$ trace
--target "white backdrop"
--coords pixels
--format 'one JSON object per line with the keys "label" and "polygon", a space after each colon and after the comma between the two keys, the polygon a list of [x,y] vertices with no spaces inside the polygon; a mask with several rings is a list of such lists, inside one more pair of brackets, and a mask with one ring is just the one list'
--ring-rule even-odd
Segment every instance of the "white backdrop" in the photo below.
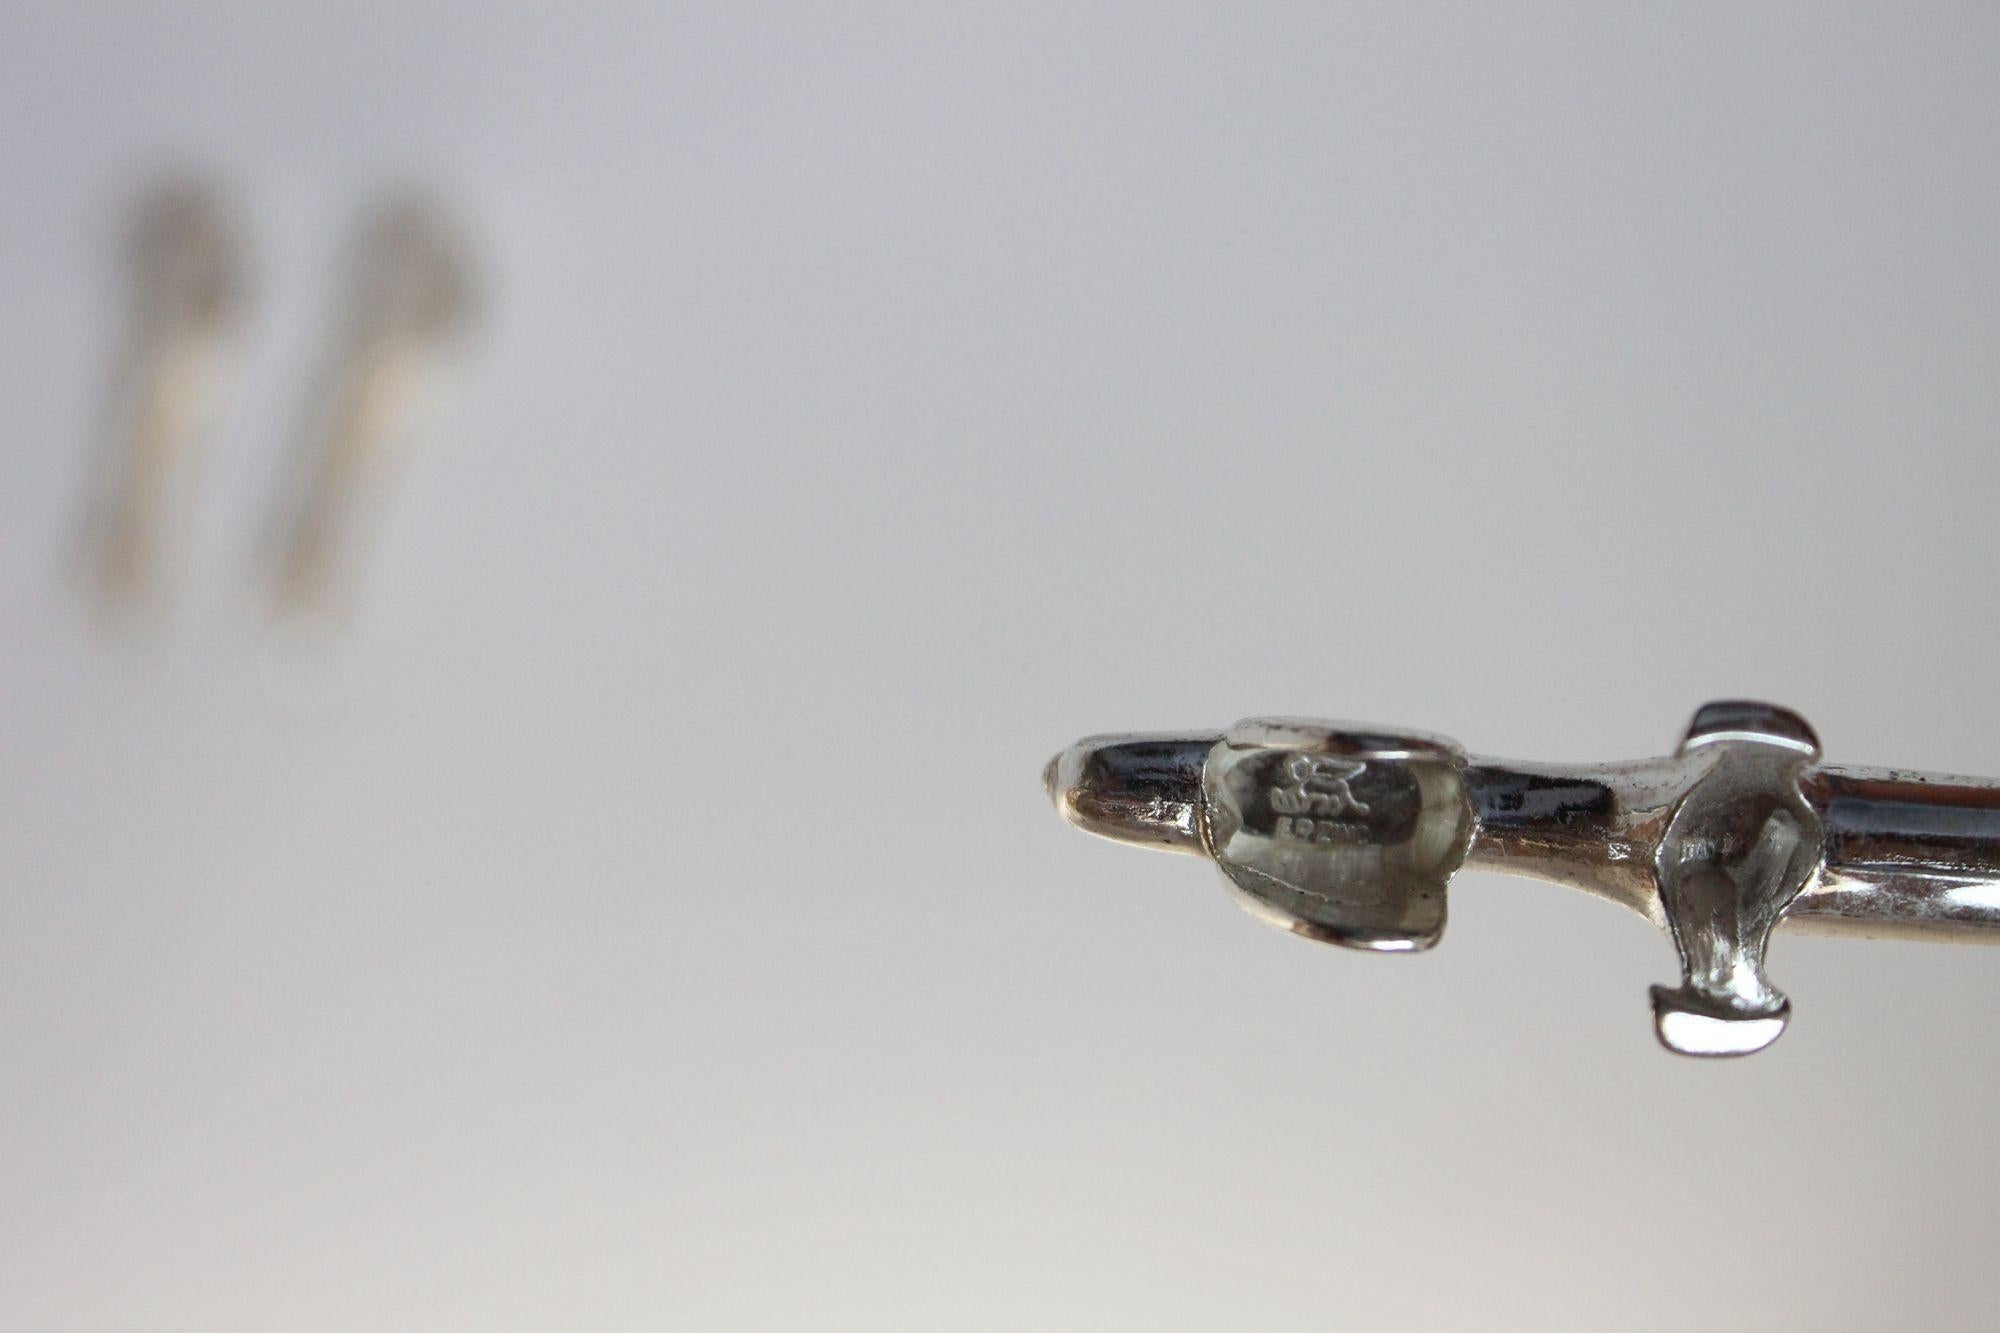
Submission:
{"label": "white backdrop", "polygon": [[[1987,7],[925,6],[10,3],[0,18],[0,1326],[19,1330],[1981,1328],[1992,1310],[2000,952],[1781,938],[1772,965],[1797,1015],[1770,1053],[1722,1066],[1672,1060],[1652,1040],[1644,986],[1674,976],[1672,950],[1636,917],[1544,885],[1465,876],[1442,947],[1414,961],[1315,950],[1240,913],[1210,867],[1098,843],[1060,825],[1037,783],[1046,756],[1085,731],[1220,726],[1246,713],[1321,713],[1438,729],[1483,752],[1577,760],[1662,752],[1705,697],[1768,696],[1802,710],[1837,760],[2000,772],[1993,550],[2000,338],[2000,12]],[[302,704],[272,671],[249,565],[324,337],[340,250],[378,190],[414,178],[450,192],[482,236],[491,312],[451,416],[410,470],[373,551],[359,628],[326,697]],[[150,651],[108,651],[64,580],[120,317],[119,210],[152,171],[205,165],[236,185],[258,243],[248,380],[208,463],[177,615]]]}

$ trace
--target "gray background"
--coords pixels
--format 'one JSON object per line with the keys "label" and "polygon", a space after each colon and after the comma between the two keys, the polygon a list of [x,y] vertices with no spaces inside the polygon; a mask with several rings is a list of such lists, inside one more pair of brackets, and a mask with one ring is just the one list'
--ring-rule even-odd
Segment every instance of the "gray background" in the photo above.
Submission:
{"label": "gray background", "polygon": [[[2000,954],[1786,937],[1774,961],[1797,1018],[1769,1054],[1716,1067],[1669,1059],[1650,1036],[1644,985],[1673,976],[1671,948],[1634,916],[1542,885],[1466,876],[1439,951],[1403,961],[1315,950],[1232,907],[1212,867],[1088,840],[1050,814],[1036,778],[1048,753],[1086,731],[1222,725],[1249,712],[1314,712],[1432,728],[1488,753],[1579,759],[1663,752],[1704,697],[1773,696],[1811,717],[1837,759],[2000,772],[1993,652],[2000,11],[1988,5],[1603,7],[122,5],[11,2],[0,34],[0,1326],[26,1330],[1713,1328],[1979,1327],[1992,1309]],[[376,191],[411,177],[448,189],[483,237],[492,314],[450,418],[409,472],[375,549],[357,635],[304,700],[268,647],[248,568],[325,334],[337,256]],[[249,380],[209,461],[178,614],[150,651],[107,651],[63,577],[120,320],[119,211],[148,173],[184,161],[234,181],[259,242]]]}

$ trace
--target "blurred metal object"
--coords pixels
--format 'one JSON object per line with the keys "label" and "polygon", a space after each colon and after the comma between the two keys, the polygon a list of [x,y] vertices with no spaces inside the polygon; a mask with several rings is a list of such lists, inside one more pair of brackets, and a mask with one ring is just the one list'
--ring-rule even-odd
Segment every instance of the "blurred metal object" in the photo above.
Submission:
{"label": "blurred metal object", "polygon": [[95,593],[108,608],[136,609],[158,604],[181,535],[196,465],[240,369],[240,321],[246,303],[247,263],[239,227],[220,187],[201,179],[177,178],[154,188],[135,211],[128,260],[132,288],[130,326],[114,385],[107,459],[89,527],[87,557]]}
{"label": "blurred metal object", "polygon": [[349,311],[307,431],[299,494],[280,539],[276,590],[279,609],[289,615],[338,619],[347,607],[354,558],[389,479],[443,396],[463,336],[472,325],[478,304],[468,251],[457,228],[437,204],[416,195],[402,195],[382,206],[362,234],[354,259]]}
{"label": "blurred metal object", "polygon": [[1555,765],[1473,757],[1443,738],[1344,723],[1254,718],[1224,732],[1094,736],[1077,743],[1048,764],[1044,783],[1061,814],[1079,828],[1120,841],[1211,856],[1250,908],[1287,929],[1315,940],[1376,951],[1409,952],[1433,946],[1443,932],[1446,882],[1462,867],[1526,876],[1587,890],[1633,909],[1670,935],[1681,958],[1681,984],[1652,988],[1656,1032],[1665,1046],[1686,1055],[1739,1055],[1762,1049],[1782,1034],[1791,1006],[1765,975],[1766,944],[1776,925],[1866,934],[2000,941],[2000,781],[1821,765],[1818,739],[1800,716],[1769,704],[1726,700],[1701,707],[1673,756],[1593,765]]}

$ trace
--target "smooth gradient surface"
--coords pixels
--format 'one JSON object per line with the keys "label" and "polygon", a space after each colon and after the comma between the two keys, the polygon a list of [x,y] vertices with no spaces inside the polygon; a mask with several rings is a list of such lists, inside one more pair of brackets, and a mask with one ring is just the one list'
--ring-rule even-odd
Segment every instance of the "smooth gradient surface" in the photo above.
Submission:
{"label": "smooth gradient surface", "polygon": [[[1050,753],[1090,731],[1219,728],[1246,714],[1323,714],[1438,730],[1481,752],[1565,760],[1666,752],[1703,699],[1769,696],[1812,719],[1833,761],[2000,770],[1994,522],[2000,510],[2000,13],[1982,6],[689,6],[16,4],[0,23],[0,1327],[29,1330],[1807,1329],[1986,1326],[2000,1225],[2000,952],[1780,937],[1771,968],[1796,1008],[1784,1040],[1747,1062],[1699,1066],[1657,1049],[1645,995],[1676,963],[1639,919],[1543,885],[1466,876],[1436,951],[1380,959],[1306,945],[1241,913],[1210,866],[1083,838],[1051,814],[1038,777]],[[290,658],[267,643],[251,571],[329,322],[341,248],[381,188],[436,181],[484,238],[490,315],[451,413],[389,507],[352,644],[333,660]],[[119,212],[149,174],[180,162],[234,181],[259,246],[246,387],[211,455],[171,632],[138,652],[102,640],[65,576],[120,328]],[[1582,966],[1545,955],[1550,933],[1589,940]]]}

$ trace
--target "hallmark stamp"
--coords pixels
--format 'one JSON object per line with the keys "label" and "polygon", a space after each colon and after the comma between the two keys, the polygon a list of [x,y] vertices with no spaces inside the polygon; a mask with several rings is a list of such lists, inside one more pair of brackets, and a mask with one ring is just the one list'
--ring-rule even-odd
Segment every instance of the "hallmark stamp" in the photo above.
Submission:
{"label": "hallmark stamp", "polygon": [[1371,808],[1355,796],[1349,784],[1367,768],[1364,761],[1302,754],[1293,756],[1285,766],[1286,784],[1267,790],[1267,800],[1275,813],[1274,836],[1317,843],[1327,843],[1355,837],[1358,833],[1346,819],[1350,816],[1366,816]]}

